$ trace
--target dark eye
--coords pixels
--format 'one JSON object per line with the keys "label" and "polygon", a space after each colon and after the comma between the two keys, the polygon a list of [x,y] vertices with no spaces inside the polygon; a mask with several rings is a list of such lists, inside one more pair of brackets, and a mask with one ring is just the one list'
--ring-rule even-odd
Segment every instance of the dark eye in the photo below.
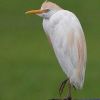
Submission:
{"label": "dark eye", "polygon": [[48,13],[50,10],[50,9],[46,9]]}

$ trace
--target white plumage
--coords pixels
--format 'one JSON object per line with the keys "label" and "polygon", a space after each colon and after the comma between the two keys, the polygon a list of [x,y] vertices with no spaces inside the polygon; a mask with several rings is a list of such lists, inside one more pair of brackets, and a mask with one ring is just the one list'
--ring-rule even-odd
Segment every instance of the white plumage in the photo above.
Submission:
{"label": "white plumage", "polygon": [[86,47],[86,43],[83,30],[79,21],[75,15],[71,12],[67,10],[65,10],[61,8],[57,5],[51,2],[44,2],[42,5],[41,10],[34,10],[26,12],[27,13],[34,13],[42,17],[43,17],[43,27],[46,33],[46,34],[49,38],[53,47],[55,54],[61,67],[69,79],[71,84],[75,86],[77,89],[81,89],[83,85],[84,81],[86,65],[87,54]]}
{"label": "white plumage", "polygon": [[55,52],[57,58],[61,66],[61,67],[66,74],[70,80],[71,83],[77,88],[82,88],[84,81],[85,72],[86,62],[86,45],[83,31],[81,26],[80,23],[76,17],[73,13],[66,10],[62,10],[62,9],[52,15],[48,21],[48,19],[44,19],[43,22],[43,27],[45,31],[50,39]]}

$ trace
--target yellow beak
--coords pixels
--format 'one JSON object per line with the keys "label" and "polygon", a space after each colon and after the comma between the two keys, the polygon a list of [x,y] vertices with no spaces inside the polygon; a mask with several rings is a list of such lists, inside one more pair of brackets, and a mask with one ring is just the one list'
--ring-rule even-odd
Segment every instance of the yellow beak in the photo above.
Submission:
{"label": "yellow beak", "polygon": [[26,14],[40,14],[48,12],[47,8],[46,10],[31,10],[24,13]]}

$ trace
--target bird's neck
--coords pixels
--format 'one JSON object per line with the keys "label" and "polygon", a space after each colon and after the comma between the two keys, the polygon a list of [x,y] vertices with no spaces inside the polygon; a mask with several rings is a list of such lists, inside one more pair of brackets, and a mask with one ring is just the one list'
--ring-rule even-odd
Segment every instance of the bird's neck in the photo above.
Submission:
{"label": "bird's neck", "polygon": [[61,10],[63,9],[57,9],[55,10],[51,10],[48,14],[44,14],[43,18],[44,16],[44,19],[49,19],[56,13]]}

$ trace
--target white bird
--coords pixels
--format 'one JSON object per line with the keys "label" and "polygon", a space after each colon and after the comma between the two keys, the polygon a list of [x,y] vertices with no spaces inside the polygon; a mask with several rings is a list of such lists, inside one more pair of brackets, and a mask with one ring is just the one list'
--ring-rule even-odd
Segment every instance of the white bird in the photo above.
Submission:
{"label": "white bird", "polygon": [[39,16],[43,17],[43,27],[45,32],[51,43],[58,61],[63,71],[64,71],[68,78],[68,80],[63,81],[62,85],[61,86],[59,91],[61,95],[64,87],[67,81],[68,84],[68,95],[67,99],[70,100],[71,100],[71,87],[73,86],[77,89],[81,89],[83,86],[85,74],[86,65],[87,55],[86,42],[83,30],[81,25],[77,17],[71,12],[67,10],[65,10],[60,7],[54,3],[47,1],[46,1],[42,4],[41,9],[37,10],[31,10],[26,12],[26,14],[35,14]]}

